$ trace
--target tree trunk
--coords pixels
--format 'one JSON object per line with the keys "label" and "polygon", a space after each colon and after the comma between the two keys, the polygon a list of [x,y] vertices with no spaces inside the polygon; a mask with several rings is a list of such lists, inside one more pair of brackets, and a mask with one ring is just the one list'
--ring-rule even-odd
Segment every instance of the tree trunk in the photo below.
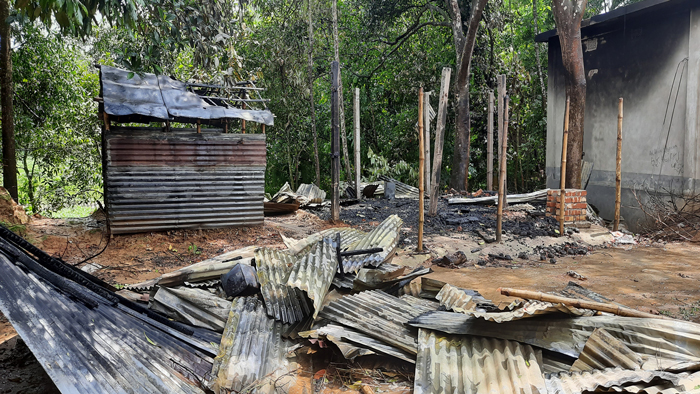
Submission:
{"label": "tree trunk", "polygon": [[315,161],[316,181],[315,179],[316,186],[321,187],[320,166],[317,132],[316,127],[315,100],[314,102],[314,84],[313,61],[313,47],[314,43],[313,36],[312,0],[308,0],[308,30],[309,40],[308,63],[308,80],[310,95],[311,123],[314,145],[314,155]]}
{"label": "tree trunk", "polygon": [[[338,79],[339,84],[338,88],[339,104],[339,111],[340,133],[342,141],[342,146],[346,175],[345,179],[349,182],[351,182],[353,172],[352,172],[349,159],[347,140],[345,124],[343,91],[342,74],[340,72]],[[333,30],[334,50],[334,60],[340,64],[339,53],[338,23],[337,0],[333,0],[332,5]]]}
{"label": "tree trunk", "polygon": [[5,22],[9,16],[9,12],[10,8],[8,0],[0,0],[0,105],[2,108],[2,153],[3,175],[3,185],[14,200],[18,201],[17,171],[16,162],[14,129],[13,108],[12,62],[11,56],[10,25]]}
{"label": "tree trunk", "polygon": [[586,80],[584,67],[580,25],[588,0],[554,0],[552,8],[562,50],[562,62],[565,69],[566,93],[570,100],[569,136],[567,145],[566,188],[581,188],[581,172],[583,152],[584,120],[586,93]]}
{"label": "tree trunk", "polygon": [[[458,190],[467,190],[468,186],[470,143],[469,85],[469,78],[471,58],[475,44],[477,30],[487,0],[473,0],[470,20],[467,35],[462,41],[463,44],[461,52],[458,56],[458,69],[456,82],[457,102],[457,119],[452,172],[450,182],[451,187]],[[453,10],[456,6],[456,0],[452,0]],[[455,25],[453,20],[453,30]]]}
{"label": "tree trunk", "polygon": [[[540,84],[541,92],[541,100],[542,108],[546,110],[546,92],[542,70],[540,56],[540,51],[539,42],[534,43],[535,48],[535,52],[537,65],[538,76]],[[537,0],[533,0],[533,11],[534,29],[534,33],[536,37],[539,33],[538,22],[538,17]]]}

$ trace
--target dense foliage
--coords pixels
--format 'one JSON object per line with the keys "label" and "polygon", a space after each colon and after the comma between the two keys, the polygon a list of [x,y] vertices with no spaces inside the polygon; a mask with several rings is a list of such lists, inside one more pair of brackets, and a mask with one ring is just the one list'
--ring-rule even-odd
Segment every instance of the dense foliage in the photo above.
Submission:
{"label": "dense foliage", "polygon": [[[316,110],[322,188],[330,189],[330,62],[334,59],[330,0],[221,0],[164,2],[159,0],[100,2],[100,8],[89,8],[90,0],[44,2],[22,1],[15,4],[22,10],[13,16],[15,105],[19,168],[22,178],[20,201],[35,211],[50,211],[87,200],[101,185],[99,124],[93,99],[98,93],[97,71],[90,63],[112,64],[137,71],[163,73],[187,80],[227,84],[241,80],[252,80],[268,89],[264,95],[272,100],[269,107],[276,116],[275,126],[267,128],[268,153],[267,190],[273,192],[288,180],[293,187],[315,180],[311,104]],[[416,130],[419,86],[431,92],[431,105],[437,113],[441,71],[444,66],[454,69],[448,111],[441,184],[446,186],[451,170],[455,128],[455,70],[457,59],[448,0],[409,0],[398,2],[379,0],[340,0],[339,5],[339,41],[347,130],[353,130],[352,97],[355,87],[360,89],[363,176],[367,181],[384,172],[409,183],[417,184],[418,147]],[[520,192],[543,187],[545,165],[547,44],[535,44],[534,34],[554,28],[550,0],[488,0],[477,34],[470,77],[471,152],[469,188],[486,188],[486,134],[488,90],[496,90],[496,75],[506,74],[510,105],[507,189]],[[588,17],[637,0],[589,0]],[[462,21],[468,21],[471,1],[458,0]],[[313,46],[309,46],[308,26],[311,19],[314,29]],[[354,140],[350,131],[347,142],[352,148]],[[309,69],[309,51],[314,62]]]}

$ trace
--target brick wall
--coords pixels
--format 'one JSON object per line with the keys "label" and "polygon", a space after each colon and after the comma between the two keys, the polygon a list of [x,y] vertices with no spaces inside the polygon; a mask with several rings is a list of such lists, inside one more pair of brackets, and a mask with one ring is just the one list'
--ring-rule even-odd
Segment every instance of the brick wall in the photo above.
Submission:
{"label": "brick wall", "polygon": [[[587,191],[578,189],[566,189],[565,194],[565,198],[564,217],[565,223],[569,223],[586,222],[587,200],[586,202]],[[561,200],[560,194],[560,190],[548,190],[546,216],[552,216],[558,219],[561,210],[559,209]]]}

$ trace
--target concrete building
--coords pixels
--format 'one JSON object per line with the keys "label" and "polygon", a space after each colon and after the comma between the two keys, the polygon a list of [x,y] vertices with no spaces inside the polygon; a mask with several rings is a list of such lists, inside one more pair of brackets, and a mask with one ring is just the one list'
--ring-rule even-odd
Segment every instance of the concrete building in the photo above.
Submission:
{"label": "concrete building", "polygon": [[[587,185],[589,203],[599,209],[602,217],[611,219],[614,211],[618,98],[624,98],[624,115],[622,157],[622,215],[630,229],[638,229],[644,216],[632,190],[659,190],[667,188],[688,193],[700,193],[700,117],[700,0],[647,0],[583,21],[582,35],[587,85],[584,140],[584,161],[593,162],[592,174]],[[555,30],[537,35],[536,42],[549,42],[547,129],[547,187],[559,188],[562,134],[565,105],[565,79],[558,36]]]}

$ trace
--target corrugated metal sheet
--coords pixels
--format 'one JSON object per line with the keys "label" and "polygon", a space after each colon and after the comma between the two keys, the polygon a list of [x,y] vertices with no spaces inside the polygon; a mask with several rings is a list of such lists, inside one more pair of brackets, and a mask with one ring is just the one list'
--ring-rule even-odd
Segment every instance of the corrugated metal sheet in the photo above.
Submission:
{"label": "corrugated metal sheet", "polygon": [[417,347],[415,330],[405,326],[406,322],[419,315],[420,311],[415,309],[407,303],[397,298],[377,290],[363,292],[349,296],[345,296],[325,306],[320,312],[319,317],[353,328],[371,337],[411,354],[416,354]]}
{"label": "corrugated metal sheet", "polygon": [[[529,193],[521,194],[515,194],[507,195],[507,204],[515,204],[528,202],[538,200],[542,200],[547,198],[547,193],[549,189],[545,189]],[[460,198],[451,198],[448,200],[448,204],[498,204],[498,196],[488,196],[486,197]]]}
{"label": "corrugated metal sheet", "polygon": [[499,312],[494,312],[458,311],[477,318],[499,323],[523,319],[546,314],[561,313],[573,316],[592,316],[596,314],[596,311],[577,308],[562,304],[557,304],[539,301],[528,301],[524,302],[516,301],[508,307],[505,311]]}
{"label": "corrugated metal sheet", "polygon": [[419,334],[419,352],[417,357],[414,394],[450,393],[454,394],[519,393],[524,394],[547,393],[544,379],[535,352],[531,346],[512,341],[468,336],[451,336],[439,334],[433,331],[420,329]]}
{"label": "corrugated metal sheet", "polygon": [[213,105],[207,102],[195,93],[188,91],[186,84],[163,75],[158,76],[148,73],[139,74],[116,68],[102,65],[100,69],[100,78],[105,112],[109,115],[127,117],[133,115],[141,115],[146,117],[145,121],[168,120],[179,121],[197,119],[210,120],[217,119],[235,118],[270,125],[274,125],[274,115],[268,110],[247,110],[238,108]]}
{"label": "corrugated metal sheet", "polygon": [[105,198],[112,233],[144,232],[180,228],[210,228],[247,225],[259,225],[263,223],[263,199],[266,156],[265,134],[241,134],[178,132],[165,132],[114,127],[109,131],[104,131]]}
{"label": "corrugated metal sheet", "polygon": [[595,329],[587,341],[580,355],[571,368],[572,371],[598,370],[613,367],[621,367],[625,369],[639,369],[643,364],[643,359],[623,343],[612,336],[603,328]]}
{"label": "corrugated metal sheet", "polygon": [[367,264],[375,267],[384,262],[388,262],[393,256],[399,240],[399,232],[403,222],[397,215],[391,215],[365,236],[359,240],[351,244],[342,241],[342,245],[348,245],[347,251],[362,250],[374,248],[383,248],[383,252],[366,255],[351,256],[343,259],[343,266],[347,272],[356,272]]}
{"label": "corrugated metal sheet", "polygon": [[398,297],[403,301],[407,302],[409,304],[415,309],[423,313],[432,311],[436,311],[441,306],[438,302],[422,298],[416,297],[409,294],[405,294]]}
{"label": "corrugated metal sheet", "polygon": [[410,326],[436,330],[452,334],[464,334],[484,336],[518,341],[578,358],[587,340],[595,329],[603,328],[611,335],[644,358],[643,369],[654,370],[681,371],[700,367],[700,325],[694,323],[674,320],[612,316],[570,317],[541,316],[533,319],[524,319],[501,323],[497,323],[474,318],[461,313],[445,312],[429,312],[409,321]]}
{"label": "corrugated metal sheet", "polygon": [[160,277],[127,286],[128,289],[140,291],[150,291],[157,283],[166,286],[176,286],[190,282],[198,286],[198,282],[217,280],[224,274],[229,272],[234,265],[239,264],[243,264],[250,265],[253,257],[256,246],[249,246],[222,254],[162,275]]}
{"label": "corrugated metal sheet", "polygon": [[614,386],[620,386],[643,383],[654,383],[647,386],[652,386],[662,382],[666,382],[678,387],[681,383],[682,376],[671,373],[659,371],[629,370],[617,368],[612,369],[577,372],[553,374],[547,378],[546,383],[549,394],[579,394],[585,392],[590,392],[598,390],[603,391]]}
{"label": "corrugated metal sheet", "polygon": [[295,379],[295,375],[290,373],[299,367],[286,357],[287,351],[294,343],[282,338],[281,334],[283,330],[282,324],[268,317],[262,304],[256,297],[239,297],[234,300],[222,338],[218,354],[214,361],[211,371],[211,382],[210,387],[215,393],[226,394],[232,392],[242,393],[247,392],[270,393],[283,389]]}
{"label": "corrugated metal sheet", "polygon": [[308,298],[303,290],[286,285],[297,258],[285,251],[267,248],[258,248],[255,253],[258,280],[260,284],[261,291],[269,316],[288,324],[295,323],[301,321],[307,316],[311,316],[311,311]]}
{"label": "corrugated metal sheet", "polygon": [[326,338],[338,346],[346,359],[352,360],[358,356],[374,354],[382,354],[394,357],[411,363],[415,363],[415,355],[401,350],[353,329],[333,324],[329,324],[315,330],[300,333],[301,336],[315,338],[322,336]]}
{"label": "corrugated metal sheet", "polygon": [[5,315],[59,390],[66,393],[203,393],[196,383],[197,379],[203,379],[211,369],[212,359],[204,355],[154,322],[148,323],[133,312],[125,311],[80,285],[74,285],[82,289],[81,295],[98,303],[98,307],[91,309],[82,303],[76,302],[32,272],[28,273],[0,253],[0,311]]}
{"label": "corrugated metal sheet", "polygon": [[391,283],[390,281],[399,277],[403,274],[406,268],[405,266],[400,266],[388,263],[384,263],[375,268],[363,268],[359,270],[353,282],[352,288],[357,291],[372,289],[376,289],[384,287],[388,287]]}
{"label": "corrugated metal sheet", "polygon": [[435,298],[443,305],[447,308],[459,313],[485,312],[485,307],[491,309],[496,306],[490,301],[485,299],[478,291],[462,289],[449,284],[445,284]]}
{"label": "corrugated metal sheet", "polygon": [[308,198],[308,203],[321,203],[325,200],[326,196],[326,192],[321,189],[317,186],[313,184],[300,184],[295,194],[305,197],[307,200]]}
{"label": "corrugated metal sheet", "polygon": [[360,230],[349,227],[342,227],[340,228],[330,228],[314,234],[300,240],[296,240],[288,237],[282,237],[285,244],[291,254],[296,255],[304,253],[313,245],[325,238],[329,238],[335,243],[336,234],[341,233],[341,243],[344,249],[348,245],[350,245],[365,237],[366,233]]}
{"label": "corrugated metal sheet", "polygon": [[676,385],[670,382],[651,385],[647,384],[628,384],[624,386],[613,386],[608,390],[612,392],[631,393],[660,394],[675,394],[680,392],[696,394],[700,393],[700,372],[696,372],[692,374],[685,373],[677,374],[680,378]]}
{"label": "corrugated metal sheet", "polygon": [[330,239],[324,239],[323,241],[316,243],[304,257],[298,258],[292,267],[287,282],[287,286],[300,289],[306,292],[307,296],[313,301],[314,311],[313,316],[315,319],[318,314],[335,275],[338,270],[338,263],[336,252],[331,243]]}
{"label": "corrugated metal sheet", "polygon": [[154,297],[149,300],[149,309],[159,312],[172,319],[178,321],[194,326],[201,327],[219,332],[223,332],[229,313],[231,302],[216,296],[205,290],[182,287],[171,288],[163,287],[159,287]]}
{"label": "corrugated metal sheet", "polygon": [[418,198],[419,194],[419,188],[404,183],[392,178],[383,175],[379,175],[378,179],[386,182],[394,182],[396,190],[396,197],[407,197]]}

